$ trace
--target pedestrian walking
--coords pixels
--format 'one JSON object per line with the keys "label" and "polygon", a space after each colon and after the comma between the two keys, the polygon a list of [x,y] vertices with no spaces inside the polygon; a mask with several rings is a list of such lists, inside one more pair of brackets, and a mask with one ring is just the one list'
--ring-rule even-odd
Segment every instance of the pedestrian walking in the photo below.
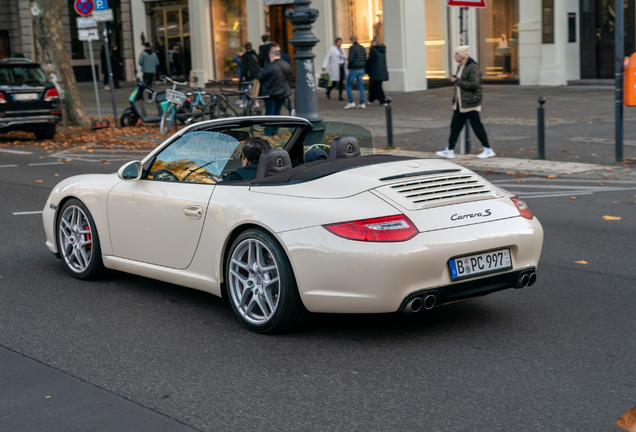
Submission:
{"label": "pedestrian walking", "polygon": [[343,108],[347,109],[356,108],[353,97],[352,86],[354,80],[357,81],[357,85],[360,95],[360,104],[356,107],[362,109],[366,108],[364,96],[364,92],[363,77],[365,73],[366,59],[366,50],[359,44],[357,35],[353,34],[350,38],[352,45],[349,49],[348,62],[348,67],[349,71],[347,77],[346,88],[348,100],[348,104]]}
{"label": "pedestrian walking", "polygon": [[368,59],[366,63],[365,71],[369,76],[369,89],[368,102],[371,103],[378,99],[380,104],[385,104],[385,95],[382,86],[383,81],[388,81],[389,77],[386,59],[386,48],[378,37],[374,37],[371,42],[371,47]]}
{"label": "pedestrian walking", "polygon": [[160,80],[162,75],[169,75],[166,58],[166,52],[164,47],[158,39],[157,39],[154,45],[154,50],[159,60],[159,66],[157,69],[157,74],[156,81]]}
{"label": "pedestrian walking", "polygon": [[[114,88],[120,88],[119,83],[120,71],[120,67],[122,64],[120,55],[116,45],[110,50],[111,72],[113,76],[113,80]],[[109,80],[108,69],[106,57],[106,52],[105,45],[103,44],[100,52],[101,66],[103,74],[104,80],[104,89],[106,90],[110,89]]]}
{"label": "pedestrian walking", "polygon": [[477,158],[488,158],[497,155],[490,147],[485,129],[480,118],[481,106],[483,93],[482,88],[482,79],[479,67],[476,61],[469,56],[469,46],[460,46],[455,49],[454,59],[458,64],[457,74],[450,77],[454,84],[454,92],[452,105],[453,115],[450,130],[449,144],[445,150],[436,152],[438,156],[449,158],[455,158],[454,149],[458,138],[462,129],[468,119],[475,134],[481,143],[483,148]]}
{"label": "pedestrian walking", "polygon": [[[265,101],[266,115],[280,115],[282,107],[286,98],[287,98],[293,93],[289,82],[292,70],[290,64],[281,59],[280,50],[272,48],[269,52],[269,61],[259,73],[257,77],[261,84],[262,95],[270,96]],[[277,133],[278,128],[267,126],[264,131],[264,136],[271,136]]]}
{"label": "pedestrian walking", "polygon": [[103,75],[104,87],[105,91],[110,89],[107,65],[106,54],[106,49],[104,44],[102,44],[100,52],[101,68]]}
{"label": "pedestrian walking", "polygon": [[144,49],[140,55],[137,63],[141,66],[141,71],[143,75],[143,81],[147,86],[152,87],[152,82],[157,72],[157,69],[160,64],[159,58],[152,50],[150,43],[146,42],[144,45]]}
{"label": "pedestrian walking", "polygon": [[245,51],[241,57],[241,77],[243,81],[252,81],[257,78],[258,74],[260,71],[259,60],[258,56],[256,52],[253,48],[251,42],[247,42],[244,47]]}
{"label": "pedestrian walking", "polygon": [[269,35],[264,33],[261,37],[263,44],[259,46],[259,51],[258,55],[259,59],[259,65],[261,69],[264,68],[265,64],[269,63],[269,52],[271,48],[272,43],[269,39]]}
{"label": "pedestrian walking", "polygon": [[115,89],[121,88],[119,84],[120,79],[122,79],[123,69],[123,64],[121,55],[117,45],[114,45],[111,52],[111,63],[113,76],[113,80]]}
{"label": "pedestrian walking", "polygon": [[330,47],[322,65],[322,70],[328,72],[332,83],[332,85],[326,89],[326,95],[329,100],[330,98],[330,92],[338,85],[339,96],[339,100],[344,100],[342,96],[344,85],[344,81],[346,74],[345,70],[347,58],[344,49],[340,48],[343,42],[342,38],[337,37],[333,46]]}

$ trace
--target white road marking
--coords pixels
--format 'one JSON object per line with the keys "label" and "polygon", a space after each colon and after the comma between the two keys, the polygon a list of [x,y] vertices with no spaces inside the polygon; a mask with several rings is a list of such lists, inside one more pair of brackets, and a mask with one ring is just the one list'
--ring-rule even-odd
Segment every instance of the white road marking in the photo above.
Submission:
{"label": "white road marking", "polygon": [[[527,178],[518,183],[514,180],[504,180],[496,181],[497,185],[507,189],[507,190],[523,199],[573,196],[581,196],[599,193],[630,191],[636,190],[636,187],[633,186],[636,182],[630,181],[594,180],[572,179],[555,179]],[[540,181],[542,184],[533,183]],[[574,184],[564,184],[566,183],[576,183]],[[603,182],[603,186],[598,185]]]}
{"label": "white road marking", "polygon": [[13,212],[13,215],[26,215],[41,214],[44,212],[42,211],[28,211],[26,212]]}
{"label": "white road marking", "polygon": [[29,155],[33,152],[14,150],[4,149],[0,148],[0,152],[15,154],[24,154]]}
{"label": "white road marking", "polygon": [[0,165],[0,168],[4,168],[15,167],[19,166],[16,164],[12,164],[10,165]]}
{"label": "white road marking", "polygon": [[32,166],[50,165],[59,165],[65,163],[63,162],[45,162],[43,163],[31,163],[27,165]]}

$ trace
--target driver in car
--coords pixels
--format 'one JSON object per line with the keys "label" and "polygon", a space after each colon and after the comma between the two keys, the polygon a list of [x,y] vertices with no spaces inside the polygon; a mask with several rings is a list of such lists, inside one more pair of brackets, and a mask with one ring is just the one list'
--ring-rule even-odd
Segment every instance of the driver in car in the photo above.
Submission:
{"label": "driver in car", "polygon": [[242,165],[242,167],[232,172],[226,177],[225,181],[250,180],[255,179],[260,158],[260,156],[264,151],[272,149],[270,145],[265,139],[257,137],[250,137],[244,141],[242,152],[240,154]]}

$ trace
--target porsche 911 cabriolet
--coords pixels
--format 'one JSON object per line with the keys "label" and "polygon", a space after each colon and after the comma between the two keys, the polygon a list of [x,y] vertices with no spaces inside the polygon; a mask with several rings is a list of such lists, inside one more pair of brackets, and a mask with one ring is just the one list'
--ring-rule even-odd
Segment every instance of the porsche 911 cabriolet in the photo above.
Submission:
{"label": "porsche 911 cabriolet", "polygon": [[[362,127],[338,122],[311,123],[301,118],[260,116],[222,119],[196,123],[179,131],[141,160],[126,163],[114,174],[78,175],[56,184],[45,205],[43,216],[47,247],[59,258],[70,275],[81,280],[95,278],[106,268],[130,273],[216,294],[232,307],[240,322],[254,332],[275,333],[302,325],[312,313],[412,313],[506,289],[533,286],[543,241],[542,226],[523,201],[469,170],[446,160],[374,155],[370,132]],[[265,137],[273,149],[261,153],[254,179],[229,181],[227,175],[240,167],[242,144],[250,137]],[[312,147],[324,150],[328,158],[305,163],[304,155]]]}

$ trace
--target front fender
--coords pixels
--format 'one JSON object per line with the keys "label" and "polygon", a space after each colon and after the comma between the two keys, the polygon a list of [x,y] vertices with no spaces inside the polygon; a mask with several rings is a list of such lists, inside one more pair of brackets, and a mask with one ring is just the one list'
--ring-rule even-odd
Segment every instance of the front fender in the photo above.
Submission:
{"label": "front fender", "polygon": [[98,232],[103,255],[112,255],[112,250],[107,215],[107,204],[109,191],[121,181],[116,173],[111,174],[96,174],[75,176],[64,180],[54,187],[47,200],[43,210],[43,221],[46,238],[46,246],[54,253],[58,253],[55,231],[55,226],[59,210],[66,200],[73,198],[77,198],[85,204],[94,220]]}

